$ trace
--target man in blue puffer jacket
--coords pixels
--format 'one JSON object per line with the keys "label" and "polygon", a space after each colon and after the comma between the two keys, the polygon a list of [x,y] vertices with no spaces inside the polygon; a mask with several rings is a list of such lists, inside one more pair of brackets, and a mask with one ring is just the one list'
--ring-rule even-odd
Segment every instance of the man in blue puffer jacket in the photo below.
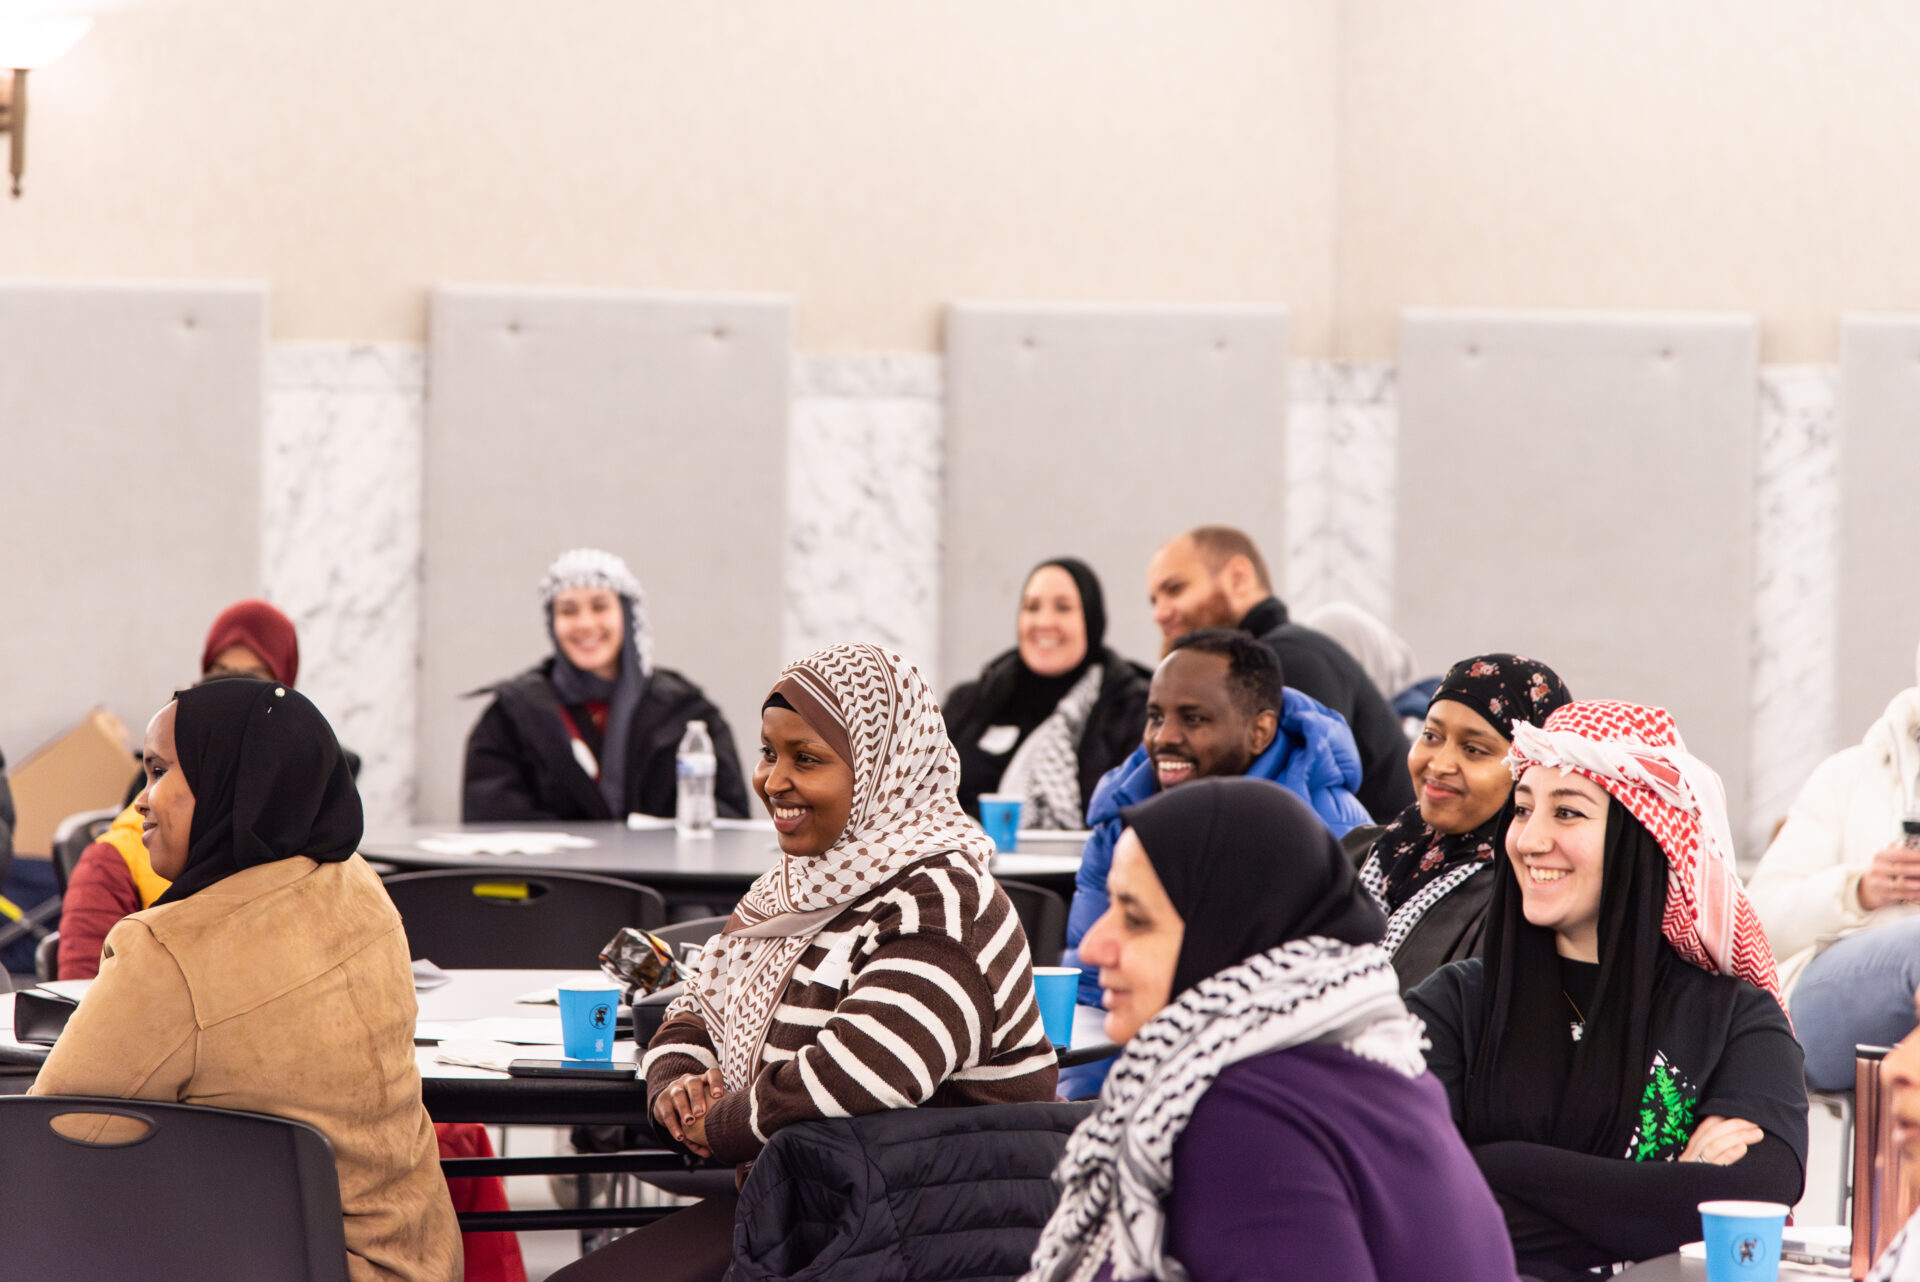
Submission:
{"label": "man in blue puffer jacket", "polygon": [[[1100,779],[1088,808],[1087,821],[1092,832],[1084,848],[1069,917],[1063,966],[1080,966],[1079,1002],[1093,1007],[1101,1004],[1097,970],[1078,961],[1077,944],[1109,905],[1106,882],[1115,844],[1124,828],[1120,810],[1194,778],[1240,775],[1271,780],[1305,801],[1337,837],[1371,819],[1355,794],[1363,773],[1352,733],[1339,715],[1300,691],[1284,688],[1279,662],[1270,648],[1243,632],[1203,628],[1177,639],[1151,679],[1142,746]],[[1066,1098],[1082,1098],[1096,1090],[1111,1061],[1062,1072],[1060,1087]]]}

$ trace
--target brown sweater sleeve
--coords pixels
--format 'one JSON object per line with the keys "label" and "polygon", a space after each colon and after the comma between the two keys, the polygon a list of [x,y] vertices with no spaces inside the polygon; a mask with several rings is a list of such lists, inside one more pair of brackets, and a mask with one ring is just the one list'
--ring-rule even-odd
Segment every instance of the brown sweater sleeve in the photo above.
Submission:
{"label": "brown sweater sleeve", "polygon": [[947,936],[918,934],[898,937],[867,958],[850,990],[824,1023],[814,1041],[787,1060],[762,1069],[749,1090],[726,1095],[707,1112],[706,1133],[715,1158],[736,1163],[754,1159],[774,1131],[803,1119],[852,1116],[921,1104],[962,1065],[977,1063],[989,1052],[994,1026],[994,1002],[978,962],[959,942]]}

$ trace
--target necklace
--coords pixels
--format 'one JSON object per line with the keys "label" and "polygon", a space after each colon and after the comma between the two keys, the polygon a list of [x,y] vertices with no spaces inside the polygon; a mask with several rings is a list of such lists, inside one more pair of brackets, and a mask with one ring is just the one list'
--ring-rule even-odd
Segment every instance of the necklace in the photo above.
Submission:
{"label": "necklace", "polygon": [[1563,996],[1567,1001],[1577,1017],[1577,1021],[1570,1023],[1570,1034],[1573,1041],[1577,1042],[1583,1039],[1586,1018],[1572,998],[1563,988]]}

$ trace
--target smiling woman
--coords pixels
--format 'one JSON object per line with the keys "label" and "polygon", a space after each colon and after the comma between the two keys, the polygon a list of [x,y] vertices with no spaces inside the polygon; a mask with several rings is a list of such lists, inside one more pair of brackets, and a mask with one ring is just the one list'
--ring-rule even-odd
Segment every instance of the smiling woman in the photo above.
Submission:
{"label": "smiling woman", "polygon": [[[917,671],[897,655],[870,646],[841,644],[790,665],[765,702],[755,788],[776,824],[781,859],[749,888],[644,1053],[642,1068],[656,1129],[698,1154],[733,1163],[752,1162],[775,1132],[797,1122],[915,1107],[1025,1102],[1052,1099],[1058,1070],[1035,1003],[1027,940],[1008,898],[986,870],[993,846],[957,805],[955,756],[931,693]],[[556,1275],[573,1282],[597,1278],[719,1278],[731,1257],[734,1197],[730,1192],[641,1230]]]}
{"label": "smiling woman", "polygon": [[1110,1038],[1126,1044],[1093,1117],[1078,1129],[1059,1168],[1063,1200],[1042,1234],[1029,1282],[1097,1277],[1206,1279],[1271,1276],[1282,1259],[1290,1276],[1371,1281],[1415,1276],[1435,1282],[1496,1282],[1514,1277],[1512,1251],[1501,1236],[1499,1212],[1447,1117],[1444,1092],[1423,1067],[1418,1023],[1408,1018],[1385,954],[1375,945],[1385,922],[1326,826],[1285,790],[1245,778],[1200,780],[1127,808],[1109,879],[1112,902],[1082,941],[1082,957],[1098,967]]}
{"label": "smiling woman", "polygon": [[746,815],[746,793],[729,727],[717,707],[686,676],[653,663],[653,639],[640,586],[623,559],[598,549],[573,549],[554,560],[539,586],[554,655],[523,674],[480,691],[495,696],[469,736],[463,783],[463,818],[467,821],[576,820],[624,819],[631,812],[672,818],[677,805],[676,753],[689,721],[705,721],[718,763],[714,794],[719,815],[737,818]]}
{"label": "smiling woman", "polygon": [[346,761],[325,719],[301,694],[280,682],[233,678],[182,691],[151,721],[146,738],[147,783],[136,802],[154,869],[172,882],[154,905],[120,920],[107,937],[98,976],[39,1073],[32,1092],[174,1101],[278,1115],[310,1123],[327,1135],[337,1163],[351,1278],[429,1282],[458,1274],[462,1247],[414,1059],[416,1006],[405,934],[379,879],[355,852],[362,833],[361,803]]}
{"label": "smiling woman", "polygon": [[1099,779],[1136,747],[1144,714],[1147,672],[1104,646],[1106,622],[1101,586],[1093,571],[1080,560],[1059,557],[1034,568],[1023,587],[1017,618],[1016,647],[992,659],[977,679],[954,688],[944,704],[945,721],[961,762],[960,804],[977,816],[979,794],[992,791],[1019,796],[1024,802],[1022,825],[1031,828],[1072,829],[1085,826],[1085,807]]}
{"label": "smiling woman", "polygon": [[1393,956],[1403,989],[1412,988],[1443,964],[1480,953],[1486,908],[1493,889],[1494,860],[1506,832],[1514,781],[1504,762],[1516,724],[1538,725],[1572,698],[1559,676],[1543,664],[1513,654],[1489,653],[1462,660],[1450,668],[1433,695],[1406,763],[1418,800],[1381,831],[1361,868],[1361,879],[1390,917],[1384,946]]}
{"label": "smiling woman", "polygon": [[1807,1118],[1801,1052],[1779,1003],[1771,955],[1736,877],[1720,780],[1685,747],[1665,710],[1617,703],[1571,703],[1540,726],[1516,725],[1510,760],[1517,779],[1514,816],[1494,871],[1485,956],[1445,965],[1406,997],[1430,1038],[1429,1065],[1447,1088],[1456,1121],[1504,1208],[1522,1273],[1548,1281],[1589,1276],[1592,1267],[1664,1254],[1699,1236],[1698,1202],[1717,1198],[1796,1202],[1803,1184]]}

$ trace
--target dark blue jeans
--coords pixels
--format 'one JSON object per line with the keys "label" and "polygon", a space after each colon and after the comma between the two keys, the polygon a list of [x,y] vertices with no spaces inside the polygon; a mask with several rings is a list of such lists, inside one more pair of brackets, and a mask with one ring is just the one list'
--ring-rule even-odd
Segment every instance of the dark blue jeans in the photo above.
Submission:
{"label": "dark blue jeans", "polygon": [[1806,965],[1788,1002],[1796,1033],[1805,1050],[1805,1077],[1814,1088],[1827,1091],[1851,1091],[1855,1082],[1854,1051],[1855,1044],[1891,1046],[1915,1029],[1915,992],[1920,986],[1920,915],[1858,933],[1834,943]]}

